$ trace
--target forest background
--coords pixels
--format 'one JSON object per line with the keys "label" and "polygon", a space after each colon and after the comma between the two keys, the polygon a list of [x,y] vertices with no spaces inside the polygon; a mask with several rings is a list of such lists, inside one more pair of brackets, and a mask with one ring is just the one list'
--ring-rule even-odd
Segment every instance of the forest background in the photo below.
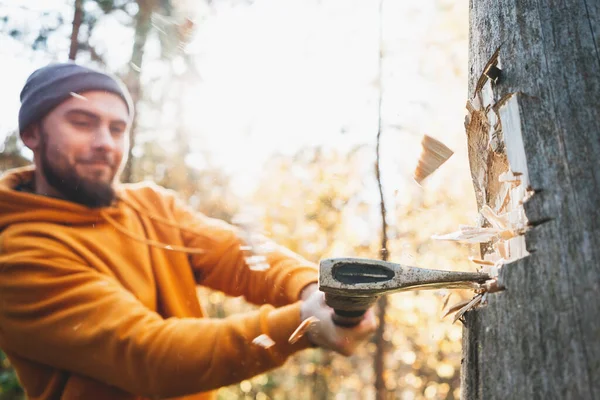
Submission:
{"label": "forest background", "polygon": [[[462,224],[474,225],[477,215],[468,162],[464,124],[467,83],[468,5],[467,1],[423,0],[419,2],[347,0],[0,0],[0,171],[31,162],[31,153],[21,145],[16,132],[20,90],[31,71],[50,62],[75,59],[80,63],[104,68],[122,77],[133,92],[138,111],[133,133],[133,146],[123,180],[135,182],[148,179],[178,191],[196,210],[235,223],[241,221],[311,260],[341,256],[380,258],[382,225],[378,184],[375,173],[377,136],[380,132],[381,181],[387,213],[389,260],[421,267],[474,271],[477,267],[468,259],[479,255],[478,247],[432,240],[432,235],[454,231]],[[309,350],[293,357],[283,368],[220,390],[218,399],[374,399],[376,348],[383,350],[385,367],[379,377],[391,399],[460,399],[461,324],[441,315],[447,290],[403,292],[389,296],[384,331],[349,359],[319,350]],[[424,133],[437,138],[456,151],[452,158],[421,186],[412,180]],[[199,294],[212,316],[219,317],[253,308],[239,298],[229,298],[220,293],[199,288]],[[18,399],[22,394],[10,365],[4,359],[0,375],[0,399]],[[452,302],[468,297],[469,293],[455,292]]]}

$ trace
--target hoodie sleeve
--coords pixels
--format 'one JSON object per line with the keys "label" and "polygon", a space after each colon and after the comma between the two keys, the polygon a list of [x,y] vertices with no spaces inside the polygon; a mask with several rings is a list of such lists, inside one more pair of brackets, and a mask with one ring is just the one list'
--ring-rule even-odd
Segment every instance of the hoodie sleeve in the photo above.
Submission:
{"label": "hoodie sleeve", "polygon": [[265,253],[267,268],[263,270],[249,268],[245,260],[250,254],[243,248],[248,245],[243,241],[241,233],[237,228],[220,220],[214,219],[192,210],[177,198],[173,197],[173,211],[178,222],[186,228],[182,230],[183,241],[186,247],[206,249],[206,253],[189,256],[198,283],[221,291],[232,296],[243,296],[250,302],[257,304],[270,304],[276,306],[291,304],[299,299],[302,290],[308,285],[318,281],[318,269],[314,264],[289,250],[265,238],[262,242],[266,249]]}
{"label": "hoodie sleeve", "polygon": [[[254,312],[222,319],[163,318],[143,305],[114,279],[86,266],[58,240],[33,234],[7,236],[5,231],[0,255],[0,348],[28,359],[57,368],[78,373],[138,395],[166,398],[205,391],[235,383],[283,364],[287,357],[298,350],[309,347],[308,341],[304,338],[294,345],[288,344],[287,339],[300,322],[299,303],[276,309],[271,306],[264,306]],[[252,344],[252,340],[261,334],[268,334],[277,344],[267,349]]]}

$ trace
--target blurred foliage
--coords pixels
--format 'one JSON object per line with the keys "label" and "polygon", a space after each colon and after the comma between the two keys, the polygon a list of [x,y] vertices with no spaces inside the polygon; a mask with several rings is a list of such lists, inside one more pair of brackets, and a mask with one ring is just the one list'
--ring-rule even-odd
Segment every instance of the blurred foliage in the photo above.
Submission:
{"label": "blurred foliage", "polygon": [[[154,73],[142,68],[143,97],[139,101],[132,181],[152,180],[181,194],[194,208],[211,216],[229,221],[250,207],[255,214],[257,228],[277,242],[315,262],[322,258],[336,256],[378,257],[380,216],[377,193],[374,184],[374,150],[368,146],[359,146],[347,152],[321,147],[306,147],[291,155],[275,155],[265,164],[262,176],[253,194],[243,200],[234,193],[231,177],[212,161],[209,152],[192,149],[190,128],[183,123],[183,100],[192,80],[199,79],[193,60],[182,52],[181,46],[193,27],[183,10],[191,1],[86,0],[80,49],[92,63],[105,63],[105,50],[95,48],[96,27],[109,15],[133,31],[140,6],[153,7],[151,39],[161,49],[152,60]],[[461,350],[461,326],[441,317],[442,299],[448,292],[440,290],[407,292],[391,295],[387,315],[388,323],[384,337],[387,348],[385,381],[391,399],[458,399]],[[432,189],[410,185],[388,203],[390,261],[432,268],[474,270],[467,257],[477,254],[475,248],[449,243],[431,242],[431,235],[454,230],[473,205],[472,187],[468,178],[461,185],[439,185]],[[219,399],[368,399],[374,397],[372,362],[374,343],[370,343],[349,359],[322,350],[308,350],[296,355],[282,368],[219,390]],[[71,14],[63,12],[33,12],[41,23],[33,24],[0,14],[0,32],[19,40],[36,51],[49,51],[48,42],[68,43]],[[425,39],[430,50],[424,55],[419,69],[427,79],[451,80],[449,74],[459,74],[463,62],[452,39],[464,20],[452,17],[438,27],[438,36]],[[254,309],[241,298],[228,298],[221,293],[199,288],[198,293],[210,316],[219,317]],[[0,147],[0,171],[30,163],[17,134],[13,131]],[[0,368],[0,399],[18,399],[22,394],[10,365],[2,354]],[[452,13],[457,8],[446,0],[438,0],[435,6]],[[454,291],[452,303],[468,297],[470,292]],[[133,67],[125,64],[116,72],[126,77]],[[388,90],[400,93],[393,80],[388,80]],[[440,71],[440,56],[449,67]],[[449,52],[450,63],[440,55]],[[235,5],[251,2],[229,0]]]}
{"label": "blurred foliage", "polygon": [[9,363],[4,353],[0,351],[0,400],[20,400],[25,398],[22,388],[20,386],[16,376]]}
{"label": "blurred foliage", "polygon": [[[374,232],[368,241],[355,231],[367,226],[359,221],[369,220],[371,211],[377,212],[377,204],[370,204],[361,196],[372,172],[368,149],[358,149],[348,154],[314,148],[300,150],[294,157],[276,156],[271,160],[254,198],[253,206],[261,208],[261,226],[274,240],[287,246],[316,263],[322,257],[339,255],[369,257],[377,257],[379,239]],[[447,290],[407,292],[391,295],[387,318],[389,322],[384,338],[387,344],[386,383],[391,398],[416,399],[458,399],[461,350],[461,326],[441,319],[442,300]],[[354,356],[347,358],[319,350],[309,350],[292,358],[284,368],[220,390],[220,399],[285,399],[293,389],[293,398],[320,399],[341,398],[346,399],[373,398],[371,361],[374,353],[374,343],[369,343]],[[471,248],[450,243],[431,243],[431,234],[456,227],[458,217],[454,211],[460,209],[462,200],[444,191],[429,192],[419,189],[411,200],[396,207],[394,221],[390,221],[396,233],[390,240],[391,261],[434,268],[473,270],[468,260]],[[201,297],[207,299],[209,314],[221,316],[250,309],[241,299],[229,299],[218,293],[201,290]],[[468,292],[455,291],[453,303],[468,297]]]}
{"label": "blurred foliage", "polygon": [[17,131],[13,131],[6,136],[3,143],[0,143],[0,173],[11,168],[24,166],[29,164],[30,160],[26,158],[22,151],[24,146],[20,140],[19,134]]}
{"label": "blurred foliage", "polygon": [[[293,156],[275,156],[269,161],[251,203],[259,212],[259,226],[273,239],[315,262],[324,257],[337,255],[375,257],[378,249],[377,229],[364,231],[377,205],[364,198],[365,188],[371,178],[371,149],[362,147],[345,154],[320,148],[304,148]],[[386,383],[392,397],[411,399],[458,399],[459,385],[461,327],[440,319],[443,291],[399,293],[391,296],[387,317],[389,324],[384,338],[388,346]],[[375,344],[369,343],[354,356],[346,358],[320,350],[308,350],[293,357],[283,368],[220,390],[219,399],[286,399],[293,390],[294,398],[318,399],[341,398],[373,398],[371,362]],[[461,199],[442,191],[415,190],[411,197],[395,205],[390,244],[390,261],[439,268],[473,269],[467,264],[468,248],[451,243],[432,243],[429,239],[432,234],[454,228],[459,218],[454,211],[461,208]],[[245,206],[233,196],[228,195],[228,177],[217,169],[208,167],[199,171],[186,166],[180,158],[175,157],[177,149],[146,143],[146,149],[135,173],[141,179],[150,179],[180,192],[199,210],[228,220]],[[254,309],[241,298],[228,298],[221,293],[199,288],[199,295],[211,316],[219,317]],[[19,389],[15,378],[4,359],[0,379],[0,387],[7,396],[15,396]],[[19,149],[14,135],[7,140],[13,152],[3,151],[0,161],[6,168],[10,154]],[[456,294],[455,301],[469,294]],[[24,163],[24,158],[16,158],[18,164]]]}

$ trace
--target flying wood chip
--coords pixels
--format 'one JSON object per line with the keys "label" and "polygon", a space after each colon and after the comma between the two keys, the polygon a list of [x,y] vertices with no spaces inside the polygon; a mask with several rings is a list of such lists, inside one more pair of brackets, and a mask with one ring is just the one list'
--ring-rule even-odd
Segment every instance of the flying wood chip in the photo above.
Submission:
{"label": "flying wood chip", "polygon": [[469,257],[469,260],[476,264],[480,265],[481,266],[493,266],[496,264],[492,261],[488,260],[484,260],[476,259],[472,257]]}
{"label": "flying wood chip", "polygon": [[319,319],[313,316],[312,316],[302,321],[302,322],[298,327],[292,334],[288,340],[290,344],[293,344],[297,342],[307,331],[313,323],[319,322]]}
{"label": "flying wood chip", "polygon": [[267,349],[275,345],[275,343],[269,336],[265,334],[262,334],[253,339],[252,343],[259,346],[264,348]]}
{"label": "flying wood chip", "polygon": [[465,306],[458,310],[454,317],[453,322],[454,323],[462,317],[465,313],[473,308],[479,304],[482,300],[484,296],[483,292],[482,294],[478,294],[473,297],[473,299],[468,302]]}
{"label": "flying wood chip", "polygon": [[461,225],[459,228],[460,230],[455,232],[443,235],[433,235],[431,239],[438,240],[443,240],[464,242],[471,243],[484,243],[489,241],[498,236],[498,235],[503,232],[495,228],[484,228]]}
{"label": "flying wood chip", "polygon": [[423,147],[420,159],[414,173],[414,179],[419,184],[436,170],[453,155],[453,151],[439,141],[425,134],[422,141],[422,147]]}

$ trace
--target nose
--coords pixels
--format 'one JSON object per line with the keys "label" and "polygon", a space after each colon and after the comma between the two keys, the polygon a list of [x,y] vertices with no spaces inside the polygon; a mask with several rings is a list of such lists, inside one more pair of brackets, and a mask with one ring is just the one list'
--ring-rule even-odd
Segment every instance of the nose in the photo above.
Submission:
{"label": "nose", "polygon": [[94,150],[101,151],[110,152],[116,149],[116,143],[115,139],[111,133],[109,126],[99,126],[94,135],[92,146]]}

